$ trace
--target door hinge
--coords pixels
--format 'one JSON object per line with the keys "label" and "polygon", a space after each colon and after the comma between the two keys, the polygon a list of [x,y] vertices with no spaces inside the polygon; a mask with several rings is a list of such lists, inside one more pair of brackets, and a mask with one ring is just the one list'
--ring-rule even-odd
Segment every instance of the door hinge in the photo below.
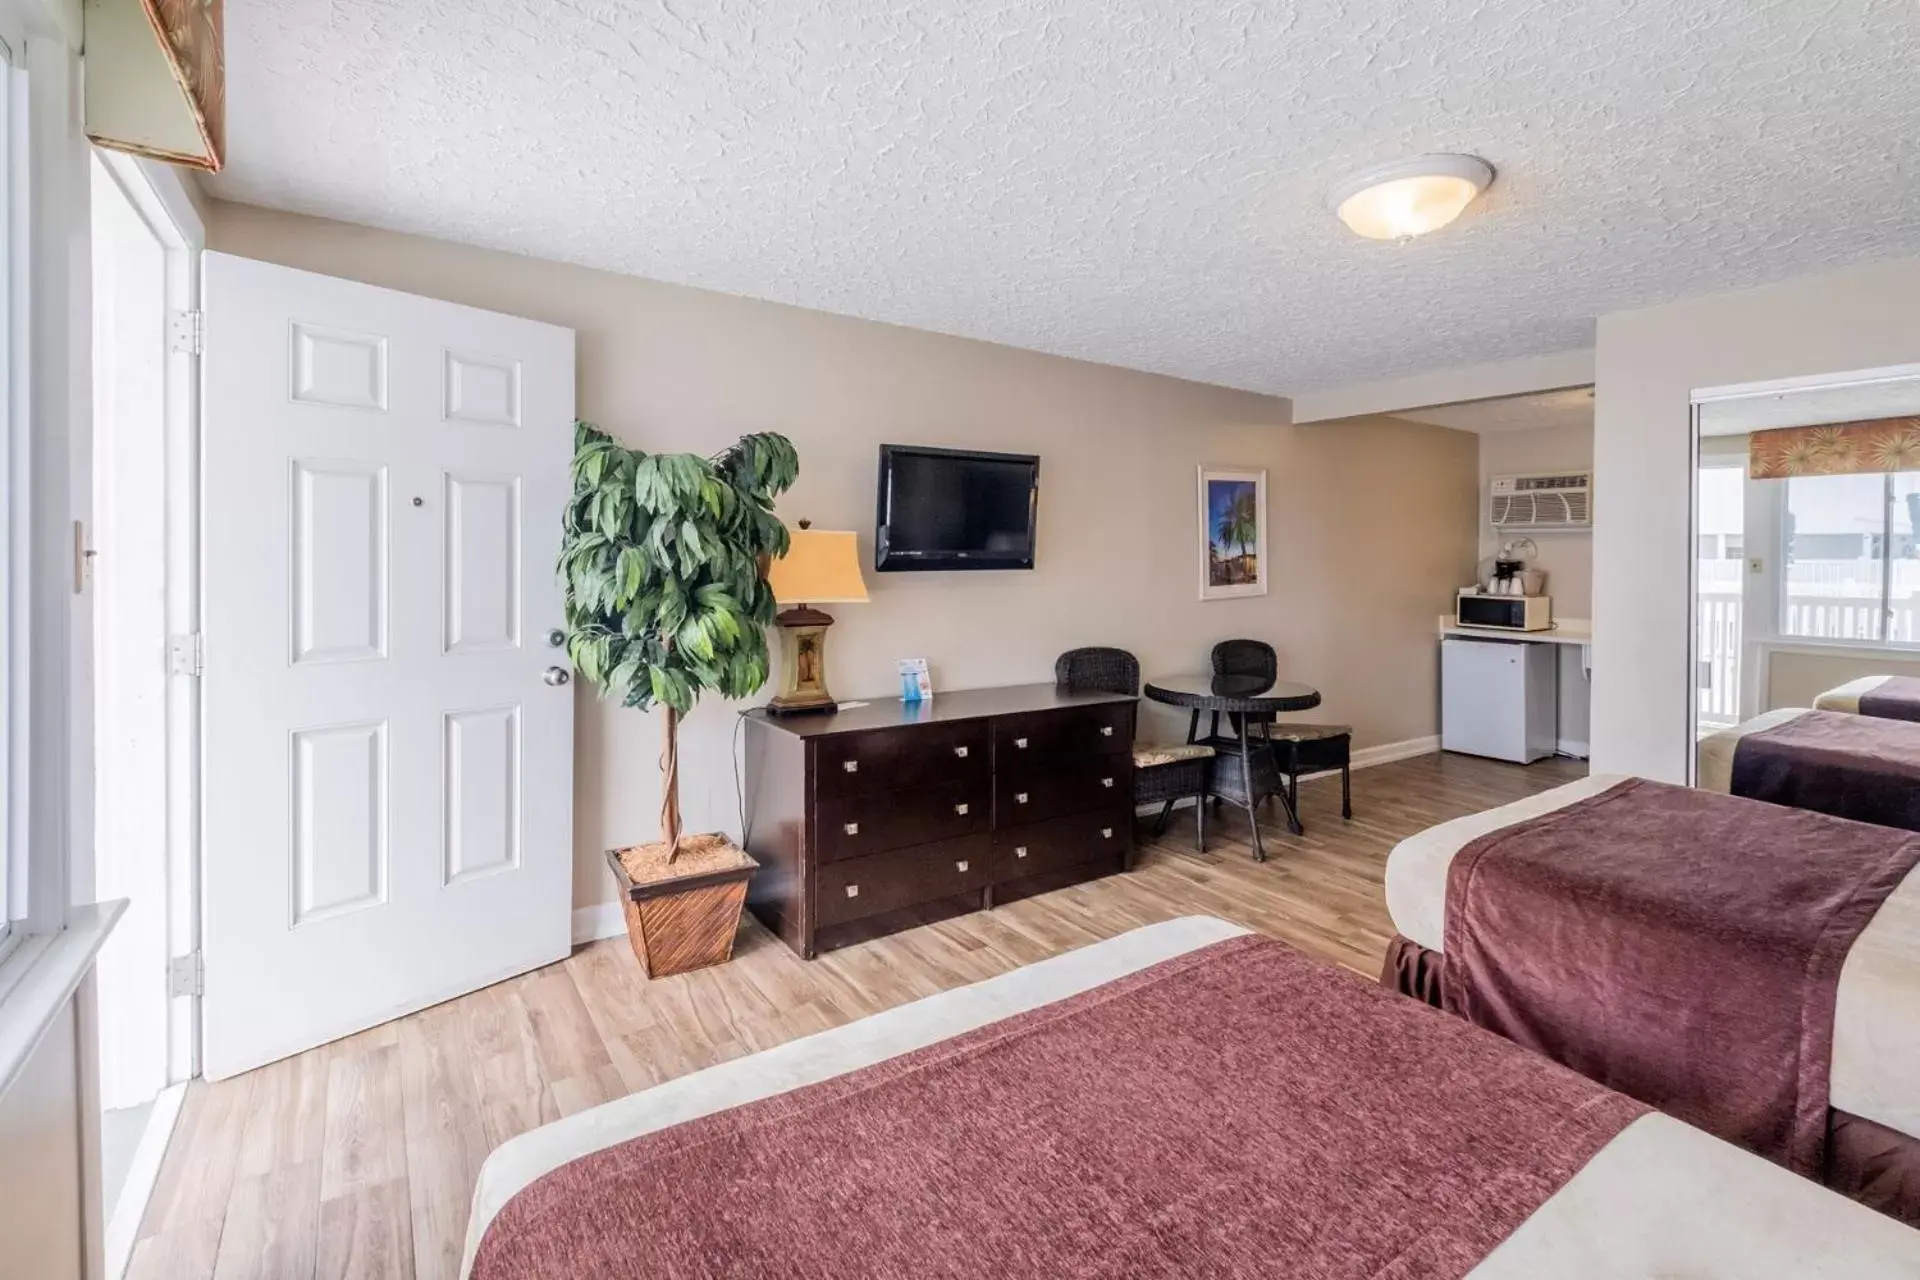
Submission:
{"label": "door hinge", "polygon": [[172,634],[168,639],[168,670],[170,675],[199,676],[204,673],[204,650],[202,633]]}
{"label": "door hinge", "polygon": [[197,355],[203,354],[204,313],[197,309],[185,310],[173,310],[168,313],[168,348],[170,352]]}
{"label": "door hinge", "polygon": [[201,952],[197,950],[189,954],[169,958],[168,986],[170,997],[201,996],[204,992],[204,969]]}

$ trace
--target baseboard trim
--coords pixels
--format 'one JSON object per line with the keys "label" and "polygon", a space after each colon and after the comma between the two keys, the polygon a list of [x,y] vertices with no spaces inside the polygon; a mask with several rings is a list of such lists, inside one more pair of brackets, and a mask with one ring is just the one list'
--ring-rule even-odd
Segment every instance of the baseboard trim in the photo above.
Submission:
{"label": "baseboard trim", "polygon": [[1557,754],[1580,760],[1586,760],[1590,758],[1590,747],[1588,742],[1565,739],[1559,739],[1556,744],[1556,750]]}
{"label": "baseboard trim", "polygon": [[620,902],[613,901],[575,909],[572,915],[572,939],[575,946],[623,934],[627,930]]}
{"label": "baseboard trim", "polygon": [[1440,740],[1438,733],[1392,743],[1381,744],[1353,751],[1351,759],[1351,768],[1364,768],[1439,752]]}
{"label": "baseboard trim", "polygon": [[[1436,734],[1396,742],[1380,744],[1352,751],[1350,758],[1350,768],[1356,770],[1436,753],[1440,750],[1440,737]],[[1338,769],[1301,775],[1303,781],[1338,776]],[[1190,799],[1176,802],[1176,807],[1191,807]]]}
{"label": "baseboard trim", "polygon": [[186,1087],[185,1083],[168,1086],[158,1094],[130,1163],[126,1177],[104,1232],[105,1258],[104,1274],[110,1280],[120,1280],[128,1267],[139,1229],[158,1179],[162,1163],[181,1112]]}

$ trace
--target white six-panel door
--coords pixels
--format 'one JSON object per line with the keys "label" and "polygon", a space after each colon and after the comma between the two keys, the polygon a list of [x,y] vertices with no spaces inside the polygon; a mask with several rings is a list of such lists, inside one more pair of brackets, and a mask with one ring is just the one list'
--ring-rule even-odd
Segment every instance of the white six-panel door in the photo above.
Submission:
{"label": "white six-panel door", "polygon": [[571,938],[572,689],[550,632],[563,622],[555,571],[574,417],[574,333],[563,328],[211,252],[204,256],[204,1075],[219,1079],[566,956]]}

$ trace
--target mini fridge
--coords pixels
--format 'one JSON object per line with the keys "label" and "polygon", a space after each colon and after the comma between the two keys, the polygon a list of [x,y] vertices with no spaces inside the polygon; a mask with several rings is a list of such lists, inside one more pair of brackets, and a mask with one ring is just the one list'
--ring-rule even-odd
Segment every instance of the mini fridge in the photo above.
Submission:
{"label": "mini fridge", "polygon": [[1448,750],[1526,764],[1556,754],[1559,668],[1556,647],[1552,643],[1447,637],[1442,642],[1441,747]]}

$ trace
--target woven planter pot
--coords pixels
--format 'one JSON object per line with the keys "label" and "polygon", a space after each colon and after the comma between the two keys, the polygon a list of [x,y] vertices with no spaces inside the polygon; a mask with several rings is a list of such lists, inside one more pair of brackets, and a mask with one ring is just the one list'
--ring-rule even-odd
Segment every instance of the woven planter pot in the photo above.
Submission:
{"label": "woven planter pot", "polygon": [[745,898],[748,881],[758,864],[719,832],[682,838],[680,856],[670,867],[665,861],[663,843],[607,851],[607,858],[621,889],[623,910],[632,948],[648,978],[659,978],[729,961]]}

